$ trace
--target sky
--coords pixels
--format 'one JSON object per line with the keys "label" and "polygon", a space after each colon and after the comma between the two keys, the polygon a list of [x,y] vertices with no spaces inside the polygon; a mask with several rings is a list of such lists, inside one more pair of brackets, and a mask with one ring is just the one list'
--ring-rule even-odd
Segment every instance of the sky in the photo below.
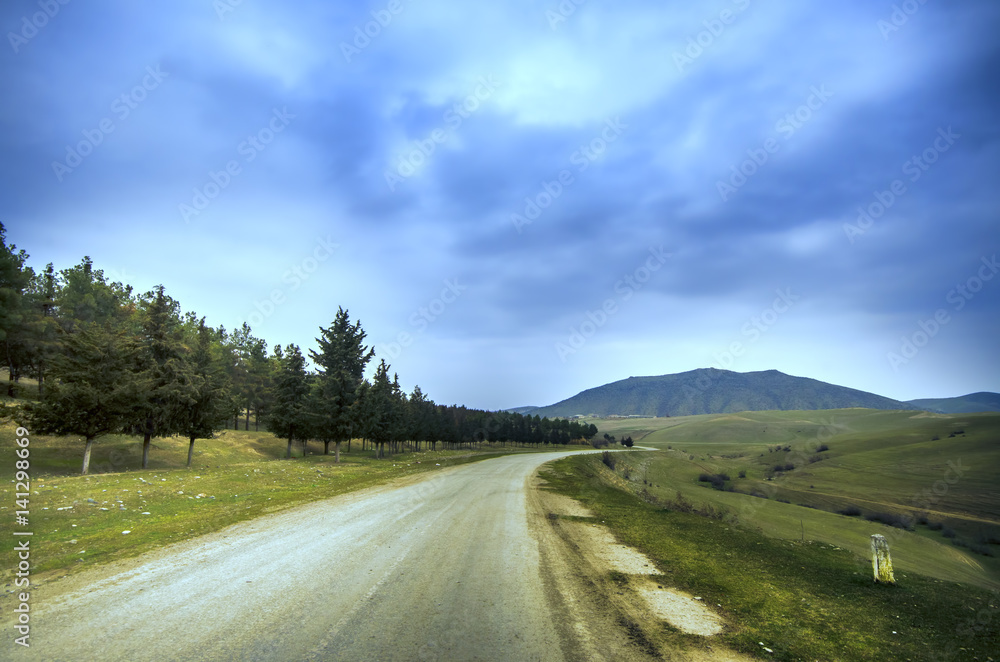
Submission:
{"label": "sky", "polygon": [[0,221],[34,268],[67,269],[89,256],[106,275],[144,292],[161,283],[183,308],[231,330],[246,321],[269,345],[295,343],[307,349],[343,305],[409,392],[416,384],[436,402],[490,409],[550,404],[614,380],[712,367],[742,372],[773,369],[906,400],[1000,390],[1000,186],[1000,40],[1000,5],[993,0],[847,0],[836,4],[733,0],[688,3],[582,0],[469,3],[440,0],[362,2],[233,0],[138,3],[109,0],[7,0],[0,9]]}

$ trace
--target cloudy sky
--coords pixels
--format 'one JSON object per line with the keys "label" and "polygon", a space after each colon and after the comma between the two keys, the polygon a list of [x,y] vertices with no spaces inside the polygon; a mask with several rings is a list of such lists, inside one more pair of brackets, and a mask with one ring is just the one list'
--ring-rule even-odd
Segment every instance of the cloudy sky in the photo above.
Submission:
{"label": "cloudy sky", "polygon": [[309,345],[342,304],[410,390],[417,383],[436,401],[488,408],[549,404],[611,380],[715,366],[742,371],[773,369],[904,399],[1000,390],[999,187],[1000,5],[993,0],[854,0],[835,4],[732,0],[685,3],[515,0],[511,2],[190,0],[159,3],[8,0],[1,9],[0,214],[10,241],[30,252],[32,266],[71,267],[88,254],[107,275],[146,291],[159,282],[188,309],[230,329],[246,320],[269,343]]}

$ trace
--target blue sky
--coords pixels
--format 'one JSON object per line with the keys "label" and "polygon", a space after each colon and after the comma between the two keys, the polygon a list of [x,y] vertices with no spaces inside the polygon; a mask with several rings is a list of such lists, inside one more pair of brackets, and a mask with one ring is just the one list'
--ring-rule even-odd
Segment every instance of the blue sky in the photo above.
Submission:
{"label": "blue sky", "polygon": [[145,291],[157,284],[214,325],[249,324],[270,343],[309,345],[342,304],[409,388],[418,383],[435,401],[490,408],[551,403],[616,379],[713,367],[745,371],[775,369],[904,399],[1000,390],[1000,280],[997,276],[1000,153],[998,103],[1000,5],[990,0],[812,3],[723,0],[670,8],[654,2],[520,1],[485,5],[428,0],[361,3],[257,0],[150,3],[17,0],[1,8],[0,219],[35,267],[70,268],[88,254],[108,275]]}

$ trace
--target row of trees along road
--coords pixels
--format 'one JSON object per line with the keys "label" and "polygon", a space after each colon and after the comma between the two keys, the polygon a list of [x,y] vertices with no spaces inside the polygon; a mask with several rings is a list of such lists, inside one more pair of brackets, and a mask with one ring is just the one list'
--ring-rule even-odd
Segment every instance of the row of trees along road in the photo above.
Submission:
{"label": "row of trees along road", "polygon": [[[19,404],[3,410],[37,434],[80,435],[85,441],[82,472],[87,474],[93,441],[106,434],[134,434],[143,438],[142,467],[147,468],[153,438],[180,435],[188,440],[188,466],[197,439],[208,439],[223,427],[264,428],[287,441],[288,458],[296,441],[305,453],[309,441],[322,442],[325,455],[333,444],[336,462],[340,461],[341,444],[359,438],[365,450],[370,444],[379,458],[406,447],[437,450],[439,442],[448,448],[483,444],[566,444],[575,439],[592,439],[597,427],[570,421],[434,404],[417,386],[409,396],[401,391],[398,377],[382,359],[369,380],[364,377],[375,351],[365,345],[366,332],[340,307],[328,329],[320,327],[316,350],[309,351],[312,370],[298,345],[274,346],[271,352],[246,323],[234,331],[209,326],[193,312],[182,313],[179,303],[167,295],[162,285],[139,296],[129,285],[110,281],[86,256],[79,265],[56,272],[51,263],[39,275],[25,263],[29,255],[6,242],[5,230],[0,223],[0,365],[8,369],[7,396]],[[37,400],[33,389],[21,388],[22,378],[37,381]]]}

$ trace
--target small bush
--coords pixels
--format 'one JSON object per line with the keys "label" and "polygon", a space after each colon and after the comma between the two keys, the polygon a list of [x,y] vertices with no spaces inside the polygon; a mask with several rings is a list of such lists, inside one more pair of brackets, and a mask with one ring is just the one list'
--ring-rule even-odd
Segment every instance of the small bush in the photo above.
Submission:
{"label": "small bush", "polygon": [[742,478],[740,479],[746,478],[746,470],[741,470],[738,474],[738,478]]}
{"label": "small bush", "polygon": [[861,516],[862,512],[859,507],[853,506],[848,506],[836,512],[846,516],[852,517]]}
{"label": "small bush", "polygon": [[616,458],[614,454],[606,450],[602,454],[602,462],[608,467],[614,471],[616,464]]}
{"label": "small bush", "polygon": [[821,444],[817,449],[817,453],[822,452],[830,450],[828,445],[824,443],[825,444]]}
{"label": "small bush", "polygon": [[869,521],[879,522],[893,527],[908,530],[912,530],[912,523],[908,518],[890,513],[877,513],[866,514],[865,519]]}
{"label": "small bush", "polygon": [[943,529],[943,524],[939,522],[927,522],[927,528],[933,531],[938,531]]}
{"label": "small bush", "polygon": [[948,527],[944,527],[942,531],[942,535],[946,538],[953,539],[957,536],[957,533],[952,529]]}

